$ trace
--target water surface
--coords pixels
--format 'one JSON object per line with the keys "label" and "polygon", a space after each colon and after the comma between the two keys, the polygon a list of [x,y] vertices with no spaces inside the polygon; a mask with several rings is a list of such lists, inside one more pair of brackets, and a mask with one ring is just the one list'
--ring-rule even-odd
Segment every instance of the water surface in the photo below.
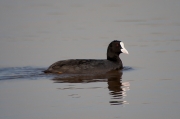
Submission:
{"label": "water surface", "polygon": [[[179,75],[180,67],[180,13],[179,0],[163,1],[165,0],[151,1],[145,1],[141,0],[135,1],[117,1],[113,0],[109,1],[96,0],[86,1],[77,0],[75,1],[59,1],[55,0],[47,1],[38,0],[34,1],[10,0],[1,0],[0,3],[0,118],[5,119],[57,119],[61,118],[66,119],[110,119],[114,118],[135,119],[167,119],[171,118],[175,119],[179,118],[180,100]],[[121,58],[125,68],[124,70],[114,74],[108,75],[95,75],[91,74],[81,75],[53,75],[49,74],[47,75],[42,72],[50,65],[58,60],[71,59],[105,59],[107,47],[110,42],[115,39],[123,41],[127,50],[129,51],[130,55],[121,54]]]}

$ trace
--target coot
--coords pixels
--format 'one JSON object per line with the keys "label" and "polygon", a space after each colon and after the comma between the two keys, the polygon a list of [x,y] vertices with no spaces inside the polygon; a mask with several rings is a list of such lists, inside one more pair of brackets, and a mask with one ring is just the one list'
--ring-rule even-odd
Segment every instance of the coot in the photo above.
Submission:
{"label": "coot", "polygon": [[56,62],[50,66],[49,67],[48,69],[43,72],[46,73],[56,73],[60,74],[64,73],[67,74],[72,74],[77,73],[75,74],[95,73],[106,73],[110,71],[116,70],[120,70],[123,69],[123,65],[121,60],[119,57],[120,53],[122,53],[129,54],[127,50],[125,48],[123,42],[117,40],[113,40],[109,45],[107,51],[107,59],[101,59],[103,60],[95,59],[74,59],[64,60]]}

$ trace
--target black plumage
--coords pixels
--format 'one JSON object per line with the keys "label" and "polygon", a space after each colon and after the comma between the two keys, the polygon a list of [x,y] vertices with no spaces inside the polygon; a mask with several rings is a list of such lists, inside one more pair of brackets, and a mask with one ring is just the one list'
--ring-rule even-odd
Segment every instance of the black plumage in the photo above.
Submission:
{"label": "black plumage", "polygon": [[65,73],[105,73],[114,70],[120,70],[124,67],[123,66],[121,59],[119,57],[120,53],[124,53],[128,54],[128,51],[124,48],[124,44],[120,41],[114,40],[109,45],[107,51],[107,59],[100,60],[92,59],[76,59],[64,60],[56,62],[50,66],[47,70],[43,71],[46,73],[60,73],[58,74]]}

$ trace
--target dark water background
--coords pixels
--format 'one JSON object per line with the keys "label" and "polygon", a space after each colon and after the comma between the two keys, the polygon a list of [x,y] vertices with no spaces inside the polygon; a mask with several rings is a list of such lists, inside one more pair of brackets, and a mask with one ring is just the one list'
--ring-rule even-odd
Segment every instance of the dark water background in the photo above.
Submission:
{"label": "dark water background", "polygon": [[[110,119],[115,118],[132,119],[178,119],[180,115],[179,113],[180,107],[180,79],[180,46],[180,0],[174,0],[168,1],[160,0],[145,1],[141,0],[134,1],[114,0],[109,1],[103,0],[89,0],[85,1],[79,0],[74,1],[56,0],[47,1],[37,0],[26,1],[20,0],[1,0],[0,3],[0,119],[65,119]],[[116,39],[123,41],[130,54],[128,55],[123,54],[120,56],[126,69],[121,72],[104,75],[95,76],[91,74],[81,75],[78,74],[74,75],[59,75],[43,74],[42,71],[56,61],[67,59],[105,59],[107,47],[110,42]]]}

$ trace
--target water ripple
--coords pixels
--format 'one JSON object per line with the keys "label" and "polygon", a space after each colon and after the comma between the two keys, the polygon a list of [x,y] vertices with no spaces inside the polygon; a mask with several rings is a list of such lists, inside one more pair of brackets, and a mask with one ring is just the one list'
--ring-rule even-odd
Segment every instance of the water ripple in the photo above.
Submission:
{"label": "water ripple", "polygon": [[[31,79],[29,80],[43,78],[50,79],[55,83],[69,83],[68,87],[61,87],[56,89],[63,90],[80,90],[85,89],[94,90],[105,88],[105,87],[94,86],[82,87],[76,87],[78,86],[71,83],[89,83],[98,82],[107,83],[107,87],[109,90],[109,94],[111,98],[112,99],[108,102],[112,105],[114,105],[129,104],[123,98],[127,96],[126,93],[129,89],[130,85],[129,82],[122,82],[121,77],[122,79],[123,72],[124,71],[129,71],[134,69],[130,67],[125,67],[123,71],[114,71],[113,71],[103,74],[63,74],[59,75],[55,74],[43,74],[45,73],[41,72],[45,70],[45,68],[29,67],[8,67],[6,68],[0,68],[0,80],[4,80],[21,79]],[[78,98],[81,96],[77,95],[69,95],[73,98]]]}
{"label": "water ripple", "polygon": [[0,68],[0,80],[4,80],[15,79],[22,79],[26,78],[31,79],[35,79],[39,77],[45,76],[42,72],[43,69],[44,71],[44,68],[40,68],[28,67],[7,67],[5,68]]}

